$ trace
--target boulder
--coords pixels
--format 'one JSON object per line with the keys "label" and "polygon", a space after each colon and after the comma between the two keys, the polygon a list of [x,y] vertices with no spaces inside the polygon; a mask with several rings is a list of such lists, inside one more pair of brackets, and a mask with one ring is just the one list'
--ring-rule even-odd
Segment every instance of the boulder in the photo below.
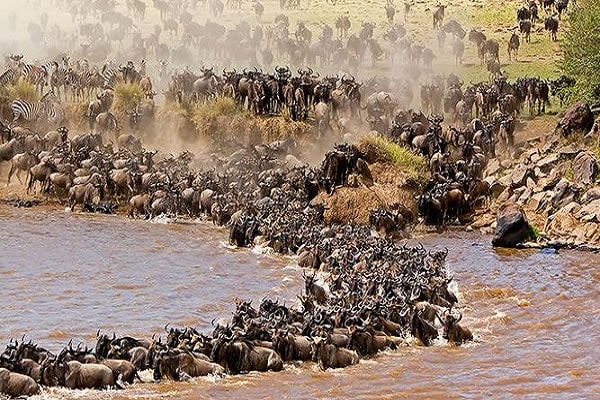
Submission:
{"label": "boulder", "polygon": [[559,181],[554,190],[551,200],[553,207],[558,208],[562,207],[572,201],[574,197],[574,193],[575,189],[571,182],[564,178]]}
{"label": "boulder", "polygon": [[528,200],[527,206],[531,208],[532,210],[537,211],[543,208],[547,202],[548,193],[546,192],[539,192],[535,194]]}
{"label": "boulder", "polygon": [[562,176],[561,172],[557,169],[552,169],[552,170],[549,175],[545,178],[543,180],[540,185],[541,186],[543,190],[550,190],[554,188],[561,180]]}
{"label": "boulder", "polygon": [[501,160],[500,164],[502,168],[507,169],[511,168],[512,166],[512,160],[508,159],[506,159],[502,161]]}
{"label": "boulder", "polygon": [[556,129],[564,136],[569,136],[572,132],[583,131],[587,132],[593,127],[594,120],[592,112],[588,104],[584,102],[578,102],[571,106],[566,112],[563,118],[559,121]]}
{"label": "boulder", "polygon": [[559,150],[559,154],[560,154],[567,157],[576,155],[581,149],[580,145],[574,144],[570,144],[568,145],[563,147]]}
{"label": "boulder", "polygon": [[529,224],[525,213],[521,207],[511,204],[499,211],[497,216],[495,233],[491,244],[496,247],[514,247],[518,244],[530,238]]}
{"label": "boulder", "polygon": [[531,170],[528,166],[523,164],[519,164],[513,171],[511,175],[512,181],[512,187],[516,188],[520,187],[526,184],[527,178],[531,177]]}
{"label": "boulder", "polygon": [[486,169],[484,173],[484,176],[488,176],[496,174],[500,169],[500,163],[498,159],[494,158],[489,161],[487,165]]}
{"label": "boulder", "polygon": [[582,201],[585,202],[591,202],[595,200],[600,199],[600,187],[595,186],[591,188],[582,196]]}
{"label": "boulder", "polygon": [[596,222],[596,223],[600,222],[600,200],[595,200],[582,207],[575,213],[575,217],[584,221],[589,222]]}
{"label": "boulder", "polygon": [[555,153],[553,153],[536,162],[535,166],[540,169],[540,171],[547,173],[551,170],[554,164],[556,164],[559,160],[559,156]]}
{"label": "boulder", "polygon": [[592,152],[588,151],[581,151],[575,158],[573,162],[573,170],[574,174],[573,179],[575,183],[587,186],[592,185],[595,181],[598,174],[598,166],[597,161],[595,156]]}

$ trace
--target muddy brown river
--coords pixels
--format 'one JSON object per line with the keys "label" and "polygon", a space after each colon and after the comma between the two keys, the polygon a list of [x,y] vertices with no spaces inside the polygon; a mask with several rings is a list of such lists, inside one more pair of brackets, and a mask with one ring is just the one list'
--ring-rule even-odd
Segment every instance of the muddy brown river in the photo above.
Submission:
{"label": "muddy brown river", "polygon": [[[72,391],[61,389],[46,390],[39,398],[140,399],[163,398],[199,399],[226,398],[251,399],[446,398],[600,398],[600,255],[576,252],[498,251],[491,248],[489,238],[457,232],[421,239],[425,245],[449,249],[448,263],[457,276],[462,303],[466,305],[463,322],[476,333],[476,343],[454,349],[441,344],[428,348],[410,347],[380,355],[343,370],[321,371],[312,363],[286,365],[285,372],[252,374],[222,378],[198,378],[188,382],[135,384],[122,391]],[[166,322],[179,326],[192,325],[209,331],[212,318],[230,318],[235,297],[254,299],[257,304],[263,296],[277,296],[292,303],[302,287],[301,272],[290,258],[276,257],[253,251],[226,247],[227,232],[206,224],[169,224],[127,220],[119,216],[97,216],[66,214],[59,211],[24,210],[2,205],[0,209],[0,301],[1,307],[0,342],[3,346],[10,339],[24,335],[56,352],[71,338],[93,345],[97,329],[136,336],[160,335]]]}

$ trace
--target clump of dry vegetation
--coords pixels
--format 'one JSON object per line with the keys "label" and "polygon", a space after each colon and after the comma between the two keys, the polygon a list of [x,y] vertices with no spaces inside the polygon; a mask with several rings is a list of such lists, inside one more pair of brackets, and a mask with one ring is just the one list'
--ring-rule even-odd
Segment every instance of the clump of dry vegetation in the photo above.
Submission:
{"label": "clump of dry vegetation", "polygon": [[11,83],[5,86],[0,89],[0,95],[6,98],[9,103],[17,99],[25,100],[26,101],[35,102],[40,100],[40,94],[36,89],[35,85],[23,78],[19,78],[15,83]]}
{"label": "clump of dry vegetation", "polygon": [[116,115],[121,117],[138,105],[144,97],[144,90],[138,83],[126,83],[122,82],[115,85],[114,92],[115,96],[113,106],[113,111]]}
{"label": "clump of dry vegetation", "polygon": [[218,96],[213,99],[208,99],[195,106],[191,112],[191,120],[194,125],[199,136],[217,143],[225,143],[233,141],[241,142],[245,144],[264,143],[291,137],[301,140],[305,139],[311,134],[311,125],[306,122],[288,120],[284,117],[271,117],[267,118],[254,115],[247,111],[240,109],[233,99],[223,96]]}

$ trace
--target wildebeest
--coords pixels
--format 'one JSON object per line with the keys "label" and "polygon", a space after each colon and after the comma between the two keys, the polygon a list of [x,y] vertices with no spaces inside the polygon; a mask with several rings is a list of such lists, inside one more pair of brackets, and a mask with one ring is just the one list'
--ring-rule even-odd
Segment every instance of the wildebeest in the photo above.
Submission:
{"label": "wildebeest", "polygon": [[520,33],[524,35],[524,38],[525,42],[529,43],[530,41],[530,37],[532,25],[531,21],[527,20],[522,20],[520,21],[519,22],[519,29]]}
{"label": "wildebeest", "polygon": [[238,374],[242,372],[255,371],[279,371],[283,369],[283,362],[280,356],[274,351],[268,348],[257,346],[250,342],[238,340],[232,340],[232,338],[220,338],[214,343],[210,359],[215,361],[224,366],[227,372],[233,374]]}
{"label": "wildebeest", "polygon": [[437,29],[441,28],[442,23],[443,23],[445,11],[445,5],[438,5],[437,9],[436,10],[433,14],[433,29]]}
{"label": "wildebeest", "polygon": [[103,196],[103,190],[104,186],[101,184],[96,184],[89,182],[89,183],[76,185],[72,186],[69,190],[69,207],[74,210],[75,205],[79,204],[83,206],[90,204],[98,204]]}
{"label": "wildebeest", "polygon": [[318,362],[323,369],[336,368],[343,368],[351,365],[358,364],[359,360],[358,354],[354,351],[349,350],[345,348],[339,348],[332,344],[329,337],[326,338],[316,337],[313,344],[313,360]]}
{"label": "wildebeest", "polygon": [[444,323],[443,337],[447,339],[450,344],[459,346],[465,342],[473,340],[473,335],[471,331],[467,328],[463,327],[458,324],[462,318],[462,314],[461,313],[457,319],[450,311],[447,311]]}
{"label": "wildebeest", "polygon": [[60,358],[54,364],[54,373],[60,384],[71,389],[106,389],[120,386],[115,380],[113,372],[108,366],[100,364],[83,364],[77,361],[62,362]]}
{"label": "wildebeest", "polygon": [[166,351],[158,354],[154,362],[154,379],[159,380],[165,378],[177,381],[184,377],[196,377],[210,375],[219,375],[224,374],[225,370],[221,365],[196,357],[188,352]]}
{"label": "wildebeest", "polygon": [[516,33],[513,32],[508,42],[508,46],[507,50],[509,58],[509,61],[511,61],[513,57],[513,53],[514,55],[515,62],[517,60],[518,52],[520,46],[520,42],[519,37]]}
{"label": "wildebeest", "polygon": [[11,397],[32,396],[39,393],[40,389],[37,383],[30,376],[12,372],[4,368],[0,368],[0,393],[7,395]]}
{"label": "wildebeest", "polygon": [[544,25],[544,29],[549,32],[550,37],[552,41],[556,41],[557,39],[557,34],[559,27],[559,21],[556,17],[552,16],[548,16],[545,21]]}

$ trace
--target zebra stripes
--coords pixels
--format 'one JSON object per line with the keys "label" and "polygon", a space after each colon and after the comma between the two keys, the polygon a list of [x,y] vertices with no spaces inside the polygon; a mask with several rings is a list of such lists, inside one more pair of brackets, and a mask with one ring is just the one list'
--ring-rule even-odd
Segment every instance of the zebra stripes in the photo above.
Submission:
{"label": "zebra stripes", "polygon": [[31,64],[24,64],[21,71],[21,75],[27,80],[36,86],[37,89],[42,93],[44,87],[48,85],[48,81],[52,71],[53,65],[52,61],[39,66]]}
{"label": "zebra stripes", "polygon": [[21,119],[26,122],[36,122],[40,117],[45,117],[50,121],[55,121],[62,115],[58,99],[54,93],[50,92],[43,96],[41,100],[36,102],[32,102],[20,99],[15,100],[11,104],[11,108],[13,115],[13,123]]}
{"label": "zebra stripes", "polygon": [[17,69],[10,68],[0,75],[0,88],[4,87],[9,84],[12,83],[16,82],[20,75],[20,73]]}
{"label": "zebra stripes", "polygon": [[121,78],[119,72],[120,71],[116,68],[111,67],[108,65],[106,63],[102,69],[101,74],[103,78],[103,87],[105,88],[110,87],[114,87],[114,86]]}

